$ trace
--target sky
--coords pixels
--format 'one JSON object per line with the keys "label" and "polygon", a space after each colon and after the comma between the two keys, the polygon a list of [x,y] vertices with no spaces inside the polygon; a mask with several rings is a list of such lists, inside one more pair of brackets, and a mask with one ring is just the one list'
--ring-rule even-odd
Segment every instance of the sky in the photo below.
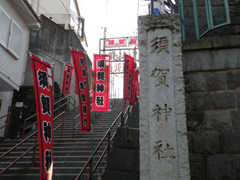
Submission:
{"label": "sky", "polygon": [[99,54],[99,38],[103,38],[104,32],[104,26],[108,27],[107,28],[106,38],[120,37],[137,36],[137,18],[138,14],[142,15],[147,13],[147,4],[149,4],[149,1],[139,0],[120,0],[122,1],[116,0],[77,0],[79,1],[81,17],[82,15],[85,19],[85,31],[87,39],[88,45],[87,51],[89,55],[94,54]]}

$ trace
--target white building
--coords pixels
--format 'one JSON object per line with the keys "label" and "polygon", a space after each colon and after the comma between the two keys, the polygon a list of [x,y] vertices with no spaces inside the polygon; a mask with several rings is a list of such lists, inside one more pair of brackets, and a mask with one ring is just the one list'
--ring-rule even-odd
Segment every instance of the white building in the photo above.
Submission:
{"label": "white building", "polygon": [[[27,0],[0,0],[0,117],[8,113],[8,108],[12,103],[13,90],[19,90],[20,86],[23,85],[25,74],[26,65],[28,53],[29,33],[31,29],[40,29],[40,21],[39,19],[32,9]],[[0,127],[4,125],[6,118],[2,118],[0,121]],[[0,137],[4,137],[4,127],[0,131]]]}
{"label": "white building", "polygon": [[88,46],[87,43],[84,33],[84,18],[82,18],[80,13],[78,1],[76,0],[28,0],[29,3],[37,14],[38,16],[43,15],[51,19],[52,21],[61,26],[66,30],[73,29],[79,38],[80,42],[86,41],[82,44],[84,48]]}

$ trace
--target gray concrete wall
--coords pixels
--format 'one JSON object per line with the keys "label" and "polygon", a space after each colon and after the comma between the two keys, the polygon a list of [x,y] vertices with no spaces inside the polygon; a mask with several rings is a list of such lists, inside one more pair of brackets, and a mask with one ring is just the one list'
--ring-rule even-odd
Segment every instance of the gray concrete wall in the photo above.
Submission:
{"label": "gray concrete wall", "polygon": [[116,130],[118,131],[117,132],[113,143],[113,148],[110,154],[107,166],[103,175],[102,176],[102,180],[139,180],[139,173],[140,175],[139,168],[139,129],[137,128],[133,128],[121,127]]}
{"label": "gray concrete wall", "polygon": [[239,153],[240,145],[240,36],[227,37],[215,38],[198,41],[183,43],[183,63],[185,79],[185,89],[186,111],[190,159],[191,178],[197,180],[236,179],[240,179],[240,157]]}
{"label": "gray concrete wall", "polygon": [[[41,57],[43,61],[45,61],[49,63],[54,62],[54,81],[58,83],[61,90],[62,86],[63,72],[64,67],[64,63],[73,65],[71,56],[70,47],[81,49],[83,48],[78,38],[73,30],[66,30],[61,27],[46,17],[42,15],[41,18],[42,23],[41,26],[41,30],[38,31],[36,30],[31,31],[30,37],[29,50],[30,51],[35,54],[39,57]],[[33,82],[31,64],[28,56],[24,86],[33,86]],[[75,94],[75,75],[73,72],[72,78],[70,95],[77,100],[79,98]],[[88,67],[90,68],[92,67],[92,63],[89,59],[88,63]],[[78,105],[78,102],[75,104]]]}

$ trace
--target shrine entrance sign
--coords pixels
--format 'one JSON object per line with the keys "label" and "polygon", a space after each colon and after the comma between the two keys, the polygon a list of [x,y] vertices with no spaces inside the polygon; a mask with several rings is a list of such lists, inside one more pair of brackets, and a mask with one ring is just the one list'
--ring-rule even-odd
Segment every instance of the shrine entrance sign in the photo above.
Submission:
{"label": "shrine entrance sign", "polygon": [[166,179],[167,180],[190,180],[188,147],[185,108],[184,83],[182,61],[180,18],[178,14],[163,14],[165,15],[140,16],[138,22],[138,30],[140,61],[140,107],[139,111],[140,119],[140,180]]}

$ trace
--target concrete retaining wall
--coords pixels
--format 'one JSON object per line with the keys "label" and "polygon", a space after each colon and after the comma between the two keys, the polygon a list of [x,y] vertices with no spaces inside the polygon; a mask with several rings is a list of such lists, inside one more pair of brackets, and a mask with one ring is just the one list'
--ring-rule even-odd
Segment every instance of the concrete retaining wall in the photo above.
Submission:
{"label": "concrete retaining wall", "polygon": [[187,119],[188,136],[190,159],[191,178],[195,180],[237,179],[240,179],[240,157],[239,153],[240,145],[240,36],[233,36],[231,37],[223,37],[183,43],[183,61],[185,80],[186,115]]}

